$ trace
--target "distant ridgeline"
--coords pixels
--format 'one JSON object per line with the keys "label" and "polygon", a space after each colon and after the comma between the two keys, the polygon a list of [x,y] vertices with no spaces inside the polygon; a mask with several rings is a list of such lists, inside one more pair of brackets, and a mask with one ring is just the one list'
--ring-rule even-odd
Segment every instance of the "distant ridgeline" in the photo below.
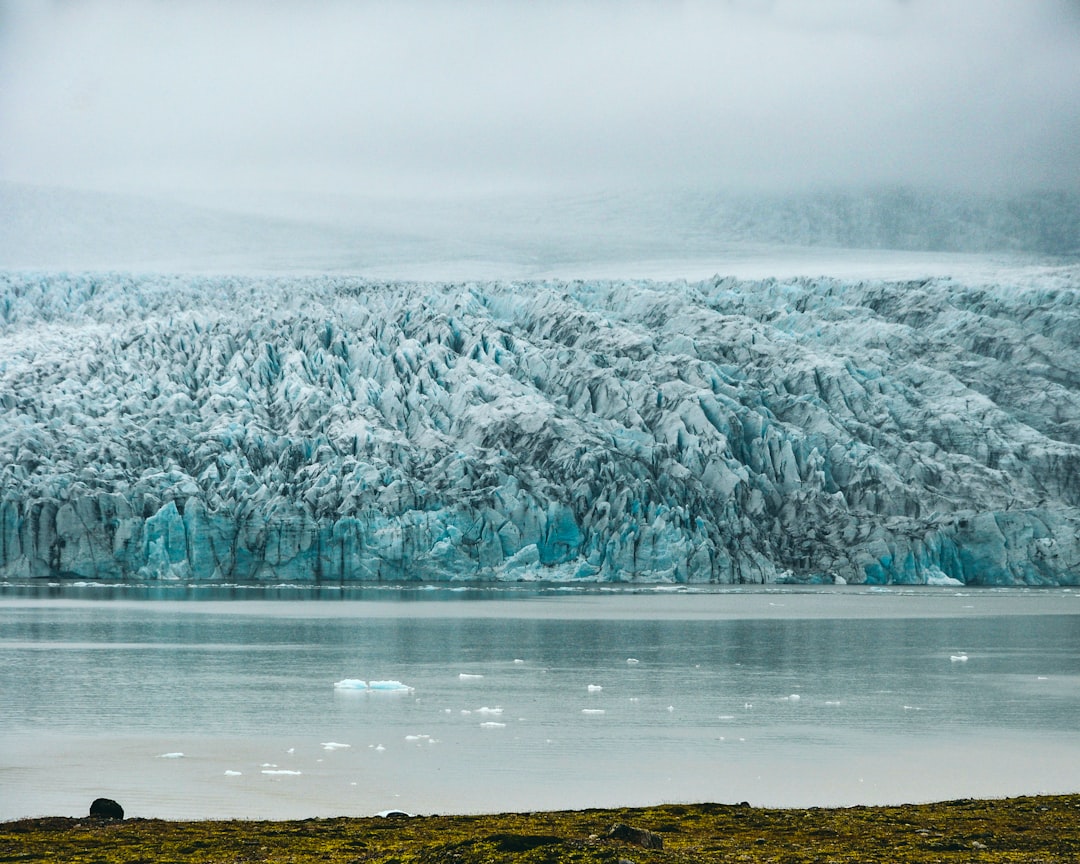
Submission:
{"label": "distant ridgeline", "polygon": [[0,273],[0,576],[27,577],[340,580],[561,579],[716,582],[824,581],[925,583],[1047,584],[1080,582],[1080,268],[1035,271],[994,284],[714,280],[701,283],[373,284],[345,277],[251,278]]}

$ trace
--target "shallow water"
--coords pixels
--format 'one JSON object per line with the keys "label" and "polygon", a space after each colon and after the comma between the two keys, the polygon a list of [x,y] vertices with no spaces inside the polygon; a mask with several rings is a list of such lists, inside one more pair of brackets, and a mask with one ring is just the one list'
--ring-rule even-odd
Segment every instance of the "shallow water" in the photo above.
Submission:
{"label": "shallow water", "polygon": [[[47,814],[80,815],[99,794],[118,799],[131,815],[171,817],[302,817],[402,809],[414,812],[474,812],[710,800],[805,806],[1076,791],[1080,769],[1080,591],[841,589],[613,592],[594,589],[317,589],[308,587],[96,586],[0,585],[0,819]],[[344,678],[400,680],[415,689],[408,693],[343,692],[332,685]]]}

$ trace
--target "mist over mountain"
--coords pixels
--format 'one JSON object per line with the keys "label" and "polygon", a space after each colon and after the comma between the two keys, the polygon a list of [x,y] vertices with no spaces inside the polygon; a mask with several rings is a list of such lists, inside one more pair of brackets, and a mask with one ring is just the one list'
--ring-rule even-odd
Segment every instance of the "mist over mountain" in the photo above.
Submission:
{"label": "mist over mountain", "polygon": [[944,195],[900,189],[775,195],[705,191],[616,193],[556,197],[544,195],[422,199],[392,198],[358,200],[346,197],[313,196],[298,207],[296,200],[254,199],[243,209],[179,203],[144,197],[0,183],[0,267],[201,271],[257,270],[366,272],[388,277],[410,276],[425,266],[434,278],[475,277],[538,278],[607,263],[619,266],[618,276],[634,276],[636,263],[659,260],[693,262],[684,273],[673,263],[673,276],[723,272],[742,256],[767,254],[764,247],[890,250],[1068,258],[1080,252],[1080,195],[1063,192],[996,197],[965,194]]}

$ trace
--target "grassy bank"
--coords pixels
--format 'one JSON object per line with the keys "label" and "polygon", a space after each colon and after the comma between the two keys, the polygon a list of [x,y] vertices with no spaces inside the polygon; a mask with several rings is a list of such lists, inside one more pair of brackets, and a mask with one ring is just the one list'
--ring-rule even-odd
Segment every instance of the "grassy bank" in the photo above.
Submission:
{"label": "grassy bank", "polygon": [[906,806],[773,810],[734,805],[707,804],[542,813],[400,818],[343,818],[277,822],[253,821],[203,821],[185,822],[139,819],[115,821],[53,817],[0,823],[0,862],[179,862],[318,862],[322,864],[482,862],[762,862],[860,862],[1075,862],[1080,861],[1080,794],[995,800],[966,800]]}

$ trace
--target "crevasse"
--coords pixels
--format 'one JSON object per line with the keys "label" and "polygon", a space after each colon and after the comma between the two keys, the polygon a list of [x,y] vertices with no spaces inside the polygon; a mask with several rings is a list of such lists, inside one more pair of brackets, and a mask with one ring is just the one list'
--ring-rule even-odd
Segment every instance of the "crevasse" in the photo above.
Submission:
{"label": "crevasse", "polygon": [[8,577],[351,580],[546,579],[703,582],[829,581],[1059,584],[1080,582],[1080,281],[1076,268],[1043,269],[1001,284],[965,284],[947,279],[913,282],[767,281],[384,284],[337,276],[279,278],[0,272],[0,573]]}

